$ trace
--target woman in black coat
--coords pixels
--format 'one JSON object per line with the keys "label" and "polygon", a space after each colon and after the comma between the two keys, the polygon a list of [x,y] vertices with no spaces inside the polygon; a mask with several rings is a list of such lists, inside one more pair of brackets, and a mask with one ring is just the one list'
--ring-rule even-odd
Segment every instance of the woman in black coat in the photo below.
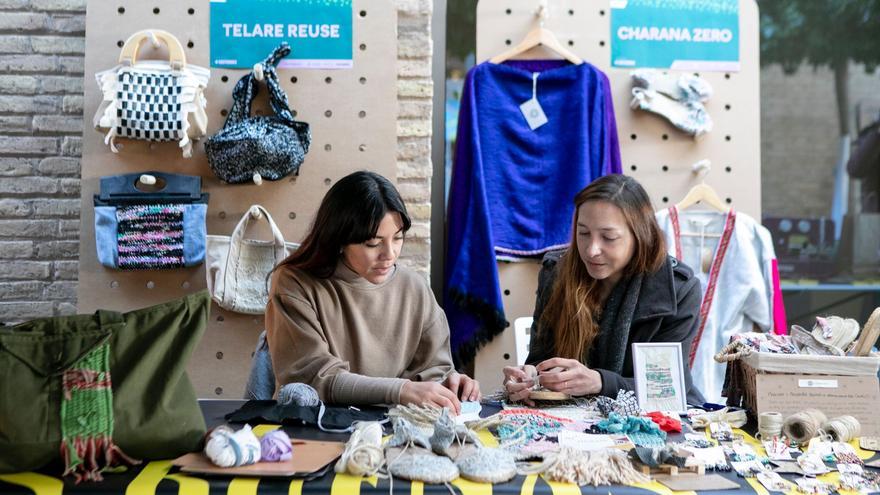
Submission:
{"label": "woman in black coat", "polygon": [[[571,246],[565,251],[548,253],[544,258],[539,280],[530,351],[525,367],[505,367],[505,386],[511,400],[527,400],[536,375],[544,388],[574,396],[601,395],[616,397],[618,390],[635,390],[631,344],[650,342],[679,342],[686,357],[698,327],[701,292],[700,285],[690,268],[666,254],[666,248],[647,193],[635,179],[621,175],[608,175],[593,182],[575,197],[576,211]],[[703,404],[702,394],[693,386],[689,369],[684,367],[688,404]]]}

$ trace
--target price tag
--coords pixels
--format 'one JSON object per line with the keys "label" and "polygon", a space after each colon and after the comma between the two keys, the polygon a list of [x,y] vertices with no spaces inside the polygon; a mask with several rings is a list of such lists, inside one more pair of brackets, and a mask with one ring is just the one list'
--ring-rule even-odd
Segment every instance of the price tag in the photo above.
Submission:
{"label": "price tag", "polygon": [[548,119],[541,106],[537,98],[537,80],[540,74],[536,72],[537,73],[533,73],[533,91],[532,98],[521,104],[520,109],[528,124],[531,130],[535,130],[548,122]]}

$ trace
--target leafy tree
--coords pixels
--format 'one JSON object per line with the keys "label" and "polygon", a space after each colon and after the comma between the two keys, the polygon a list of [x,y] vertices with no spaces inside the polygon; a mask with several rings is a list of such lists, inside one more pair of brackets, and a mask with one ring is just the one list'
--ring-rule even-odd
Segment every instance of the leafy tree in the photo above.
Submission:
{"label": "leafy tree", "polygon": [[850,62],[862,64],[871,74],[880,63],[880,0],[759,0],[762,65],[780,64],[787,74],[794,73],[805,61],[814,67],[827,66],[834,72],[836,102],[838,111],[840,137],[849,136],[850,130],[848,81]]}

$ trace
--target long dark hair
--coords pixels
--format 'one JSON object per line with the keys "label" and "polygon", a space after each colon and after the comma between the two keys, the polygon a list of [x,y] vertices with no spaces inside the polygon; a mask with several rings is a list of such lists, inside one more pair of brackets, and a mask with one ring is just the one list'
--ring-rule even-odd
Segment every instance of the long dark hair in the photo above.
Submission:
{"label": "long dark hair", "polygon": [[326,278],[332,275],[340,258],[343,247],[350,244],[362,243],[375,237],[380,224],[387,213],[396,212],[400,215],[404,233],[410,229],[411,221],[402,198],[392,183],[384,177],[376,173],[368,171],[358,171],[342,178],[332,186],[323,199],[308,233],[297,250],[275,268],[287,265],[300,269],[316,277]]}
{"label": "long dark hair", "polygon": [[624,272],[624,277],[657,272],[666,260],[666,251],[664,237],[656,220],[648,194],[634,178],[614,173],[595,180],[576,195],[571,245],[560,262],[551,295],[541,317],[541,328],[552,328],[555,334],[555,351],[557,356],[580,360],[587,354],[599,330],[596,321],[601,311],[599,282],[590,276],[579,254],[577,243],[577,213],[580,206],[589,201],[602,201],[612,204],[620,209],[634,238],[634,253]]}

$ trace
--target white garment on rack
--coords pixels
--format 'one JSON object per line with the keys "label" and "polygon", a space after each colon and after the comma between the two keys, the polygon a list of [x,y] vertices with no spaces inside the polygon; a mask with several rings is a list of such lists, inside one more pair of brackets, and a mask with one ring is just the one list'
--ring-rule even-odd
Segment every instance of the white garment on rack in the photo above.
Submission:
{"label": "white garment on rack", "polygon": [[[705,321],[695,354],[691,371],[694,383],[709,402],[724,403],[721,397],[726,365],[716,363],[712,357],[734,334],[751,331],[756,327],[763,331],[770,331],[773,324],[773,263],[775,255],[770,232],[749,216],[736,211],[730,220],[725,212],[692,210],[676,211],[679,216],[681,260],[694,270],[701,282],[705,307],[711,278],[711,270],[704,270],[704,265],[717,268],[718,272],[712,296],[709,300]],[[668,253],[677,257],[676,238],[670,209],[657,211],[656,215],[660,228],[665,231]],[[725,226],[728,222],[732,224],[728,245],[719,262],[719,245],[723,242]],[[705,260],[709,249],[712,254],[712,262]]]}

